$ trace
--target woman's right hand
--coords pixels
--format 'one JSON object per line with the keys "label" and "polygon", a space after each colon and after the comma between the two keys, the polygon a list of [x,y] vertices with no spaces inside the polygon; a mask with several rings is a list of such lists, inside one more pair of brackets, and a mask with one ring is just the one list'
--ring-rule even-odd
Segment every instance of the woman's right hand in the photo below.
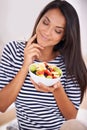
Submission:
{"label": "woman's right hand", "polygon": [[41,54],[41,50],[45,49],[44,48],[38,44],[32,42],[36,39],[36,33],[34,36],[29,39],[26,46],[24,50],[24,64],[26,67],[30,67],[29,66],[36,58],[40,59],[39,58]]}

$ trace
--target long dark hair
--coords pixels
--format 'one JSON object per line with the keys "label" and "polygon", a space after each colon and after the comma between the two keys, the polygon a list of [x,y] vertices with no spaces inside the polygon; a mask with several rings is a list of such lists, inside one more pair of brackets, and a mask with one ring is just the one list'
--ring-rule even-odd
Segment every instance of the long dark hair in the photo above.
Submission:
{"label": "long dark hair", "polygon": [[64,41],[62,41],[56,45],[54,47],[54,51],[60,51],[61,53],[64,57],[65,62],[66,66],[67,74],[74,75],[76,78],[80,86],[81,92],[81,100],[82,98],[87,85],[87,70],[84,62],[82,57],[81,50],[81,45],[80,32],[80,28],[79,19],[76,11],[72,5],[64,0],[55,0],[49,3],[45,7],[41,12],[38,17],[35,24],[32,35],[34,35],[36,32],[36,28],[40,20],[46,12],[52,9],[57,8],[55,9],[60,9],[60,10],[64,16],[66,20],[66,24],[65,37]]}

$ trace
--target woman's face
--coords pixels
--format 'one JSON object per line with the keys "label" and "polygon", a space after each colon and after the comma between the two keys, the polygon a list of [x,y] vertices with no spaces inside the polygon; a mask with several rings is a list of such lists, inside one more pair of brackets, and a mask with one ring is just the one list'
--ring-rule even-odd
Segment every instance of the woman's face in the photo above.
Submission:
{"label": "woman's face", "polygon": [[39,22],[36,28],[37,41],[39,45],[40,43],[40,45],[45,47],[52,46],[53,46],[60,42],[64,37],[64,35],[66,23],[65,17],[63,15],[60,11],[59,9],[53,9],[51,10],[50,10],[44,14],[44,15]]}

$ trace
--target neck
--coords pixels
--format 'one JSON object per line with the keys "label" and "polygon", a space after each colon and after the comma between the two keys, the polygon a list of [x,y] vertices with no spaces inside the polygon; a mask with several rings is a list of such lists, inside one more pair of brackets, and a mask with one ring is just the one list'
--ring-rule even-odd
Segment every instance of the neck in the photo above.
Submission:
{"label": "neck", "polygon": [[45,50],[41,51],[41,55],[39,59],[38,60],[40,61],[47,62],[54,59],[54,57],[55,59],[57,55],[58,57],[58,52],[54,52],[53,50],[49,48],[50,49],[43,49]]}

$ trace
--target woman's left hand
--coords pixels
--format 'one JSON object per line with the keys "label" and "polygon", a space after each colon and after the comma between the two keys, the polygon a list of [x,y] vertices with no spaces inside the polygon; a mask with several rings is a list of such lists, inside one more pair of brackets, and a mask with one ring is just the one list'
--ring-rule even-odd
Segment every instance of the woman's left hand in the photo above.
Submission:
{"label": "woman's left hand", "polygon": [[43,84],[44,83],[40,83],[36,84],[30,77],[31,82],[32,82],[36,89],[37,90],[43,92],[52,92],[52,93],[58,88],[62,86],[61,83],[62,82],[58,82],[52,86],[49,86],[49,87]]}

